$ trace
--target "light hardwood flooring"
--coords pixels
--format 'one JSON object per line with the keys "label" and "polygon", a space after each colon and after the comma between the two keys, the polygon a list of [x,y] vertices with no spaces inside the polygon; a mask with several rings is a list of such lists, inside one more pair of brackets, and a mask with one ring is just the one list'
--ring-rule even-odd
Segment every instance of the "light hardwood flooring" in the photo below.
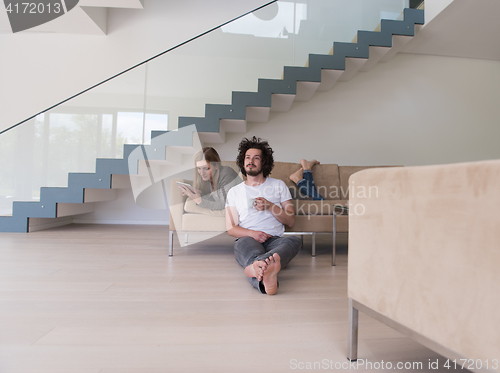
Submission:
{"label": "light hardwood flooring", "polygon": [[[347,251],[345,246],[339,250],[336,267],[332,267],[329,236],[317,237],[317,257],[310,256],[310,238],[305,237],[303,249],[281,274],[279,294],[275,296],[263,295],[250,286],[233,256],[233,239],[225,235],[182,248],[176,243],[174,257],[168,258],[168,232],[166,227],[135,226],[71,225],[65,227],[26,234],[0,234],[0,373],[91,373],[250,372],[334,371],[378,372],[388,370],[373,364],[372,370],[360,365],[357,369],[335,369],[335,364],[346,364],[347,314]],[[422,363],[422,368],[393,370],[391,371],[450,372],[447,368],[429,369],[429,361],[444,363],[444,358],[360,312],[360,335],[359,358],[370,363],[396,362]]]}

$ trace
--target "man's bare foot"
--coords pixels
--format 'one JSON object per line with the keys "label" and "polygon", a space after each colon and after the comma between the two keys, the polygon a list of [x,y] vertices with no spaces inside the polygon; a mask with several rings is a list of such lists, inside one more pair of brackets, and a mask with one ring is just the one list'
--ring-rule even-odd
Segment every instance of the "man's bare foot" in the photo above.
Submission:
{"label": "man's bare foot", "polygon": [[276,253],[266,259],[267,267],[264,271],[263,278],[263,282],[265,290],[268,295],[273,295],[277,293],[278,289],[277,279],[277,275],[281,268],[280,260],[280,256]]}
{"label": "man's bare foot", "polygon": [[262,261],[256,261],[254,262],[250,265],[245,268],[245,273],[248,277],[253,278],[253,277],[257,278],[258,281],[262,281],[264,272],[265,271],[268,265],[266,262],[261,260]]}
{"label": "man's bare foot", "polygon": [[302,168],[300,169],[291,175],[290,175],[289,179],[295,183],[296,184],[301,180],[303,179],[303,170]]}
{"label": "man's bare foot", "polygon": [[308,161],[304,159],[303,158],[300,162],[304,170],[312,170],[312,169],[316,164],[320,164],[320,162],[314,159],[312,161]]}

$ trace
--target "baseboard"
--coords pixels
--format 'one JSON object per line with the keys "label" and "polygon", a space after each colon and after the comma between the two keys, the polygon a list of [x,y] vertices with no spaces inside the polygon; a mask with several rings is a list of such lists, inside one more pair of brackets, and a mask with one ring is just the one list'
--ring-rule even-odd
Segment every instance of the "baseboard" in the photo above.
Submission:
{"label": "baseboard", "polygon": [[153,221],[131,220],[111,220],[89,219],[84,219],[72,218],[72,222],[76,224],[91,224],[114,225],[157,225],[168,226],[170,221]]}

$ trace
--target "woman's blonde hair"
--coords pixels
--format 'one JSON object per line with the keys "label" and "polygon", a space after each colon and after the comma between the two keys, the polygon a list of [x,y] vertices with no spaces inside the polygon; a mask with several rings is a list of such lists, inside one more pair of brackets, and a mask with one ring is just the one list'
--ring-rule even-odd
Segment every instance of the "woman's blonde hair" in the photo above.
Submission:
{"label": "woman's blonde hair", "polygon": [[203,181],[203,180],[197,171],[197,162],[205,160],[209,166],[211,170],[214,190],[217,190],[219,178],[219,173],[221,164],[221,160],[219,155],[215,149],[211,147],[205,147],[195,155],[194,160],[195,167],[194,178],[194,187],[199,190],[200,190],[202,195],[210,194],[211,190],[210,185],[210,181]]}

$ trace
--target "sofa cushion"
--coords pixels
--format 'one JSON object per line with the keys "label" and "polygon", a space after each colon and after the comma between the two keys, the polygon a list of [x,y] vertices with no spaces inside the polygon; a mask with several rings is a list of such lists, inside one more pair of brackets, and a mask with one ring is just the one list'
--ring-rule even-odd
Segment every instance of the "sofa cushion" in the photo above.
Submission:
{"label": "sofa cushion", "polygon": [[337,214],[343,213],[341,207],[348,207],[348,200],[325,200],[321,201],[303,200],[292,200],[296,215],[332,215],[334,210],[335,210]]}
{"label": "sofa cushion", "polygon": [[212,216],[225,216],[225,209],[219,210],[212,210],[200,207],[191,199],[187,197],[184,207],[185,212],[190,213],[207,215]]}
{"label": "sofa cushion", "polygon": [[[189,231],[212,232],[212,231],[223,232],[226,230],[224,217],[211,217],[206,215],[196,214],[191,214],[185,213],[182,218],[182,230]],[[311,216],[301,215],[296,217],[295,225],[292,228],[286,227],[287,232],[332,232],[333,219],[332,215],[316,216]],[[348,215],[343,216],[337,216],[337,232],[348,232]]]}
{"label": "sofa cushion", "polygon": [[[357,172],[365,169],[385,167],[403,167],[401,166],[339,166],[340,184],[340,190],[341,192],[339,198],[342,199],[349,199],[349,179],[351,175]],[[360,193],[365,193],[367,194],[371,192],[374,193],[374,192],[369,185],[352,185],[351,188],[353,192]]]}
{"label": "sofa cushion", "polygon": [[182,217],[182,231],[190,231],[211,232],[215,231],[218,232],[222,232],[226,231],[225,218],[224,216],[210,216],[201,214],[197,214],[185,213]]}
{"label": "sofa cushion", "polygon": [[[316,187],[319,193],[327,200],[341,199],[340,196],[340,182],[338,165],[334,164],[327,164],[323,165],[321,164],[315,166],[313,170],[313,176]],[[300,163],[275,162],[275,165],[270,177],[283,180],[288,187],[298,192],[291,194],[296,196],[299,194],[296,184],[289,180],[289,176],[301,168]]]}
{"label": "sofa cushion", "polygon": [[[215,231],[222,232],[226,230],[225,223],[225,218],[221,216],[210,216],[199,214],[191,214],[187,213],[182,216],[182,230],[187,231],[193,231],[208,232]],[[315,216],[297,215],[295,221],[293,228],[286,227],[287,232],[332,232],[333,219],[332,215]],[[337,216],[337,232],[348,232],[348,215],[343,215],[341,216]]]}

